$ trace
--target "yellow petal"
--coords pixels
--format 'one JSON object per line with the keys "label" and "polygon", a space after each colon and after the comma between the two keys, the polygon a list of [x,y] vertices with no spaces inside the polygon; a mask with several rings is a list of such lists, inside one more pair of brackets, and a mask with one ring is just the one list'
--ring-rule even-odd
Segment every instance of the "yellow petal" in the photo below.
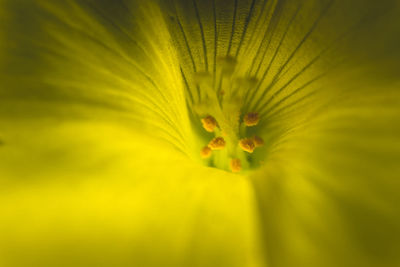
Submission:
{"label": "yellow petal", "polygon": [[192,137],[179,67],[161,16],[157,8],[147,9],[147,3],[132,3],[125,7],[122,3],[89,1],[45,2],[1,1],[0,106],[0,203],[0,265],[13,267],[28,266],[254,266],[260,266],[259,236],[251,186],[244,177],[201,166],[190,159]]}
{"label": "yellow petal", "polygon": [[170,28],[179,49],[184,74],[189,82],[189,89],[196,93],[192,72],[207,71],[215,76],[215,90],[219,90],[218,57],[230,58],[236,64],[231,69],[235,78],[249,77],[257,82],[245,91],[244,112],[259,112],[261,122],[249,133],[261,136],[266,145],[254,151],[251,161],[262,169],[252,177],[258,198],[266,248],[265,255],[269,266],[289,267],[297,266],[396,266],[400,264],[399,252],[400,214],[398,206],[400,147],[400,51],[399,6],[397,1],[215,1],[192,1],[176,0],[166,8],[171,19]]}
{"label": "yellow petal", "polygon": [[198,165],[163,142],[137,133],[117,124],[88,121],[21,121],[15,122],[4,120],[8,129],[2,132],[4,144],[0,149],[1,216],[0,227],[1,240],[0,245],[0,263],[4,266],[217,266],[260,266],[259,238],[252,189],[248,180],[240,176]]}

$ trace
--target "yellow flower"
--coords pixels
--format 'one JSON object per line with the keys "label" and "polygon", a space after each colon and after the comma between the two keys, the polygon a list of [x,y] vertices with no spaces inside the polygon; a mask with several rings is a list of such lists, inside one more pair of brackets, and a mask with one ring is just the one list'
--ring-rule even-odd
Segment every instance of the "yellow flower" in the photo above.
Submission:
{"label": "yellow flower", "polygon": [[400,6],[397,0],[304,0],[101,0],[37,1],[0,0],[0,266],[115,266],[300,267],[375,266],[394,267],[400,265],[400,49]]}

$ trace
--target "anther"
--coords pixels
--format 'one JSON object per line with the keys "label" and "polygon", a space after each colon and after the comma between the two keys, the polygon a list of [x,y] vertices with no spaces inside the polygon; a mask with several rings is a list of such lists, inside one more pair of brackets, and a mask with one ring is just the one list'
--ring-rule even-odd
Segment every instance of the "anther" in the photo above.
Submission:
{"label": "anther", "polygon": [[256,112],[251,112],[245,115],[243,120],[244,120],[245,125],[250,127],[251,126],[256,126],[258,124],[259,120],[259,114]]}
{"label": "anther", "polygon": [[253,139],[248,138],[244,138],[239,141],[239,145],[241,149],[249,153],[253,153],[254,150],[256,146],[253,141]]}
{"label": "anther", "polygon": [[264,141],[261,137],[255,136],[253,138],[253,143],[254,143],[256,148],[259,147],[263,146],[264,145]]}
{"label": "anther", "polygon": [[202,124],[204,129],[209,132],[213,132],[217,126],[217,122],[214,117],[210,116],[204,117],[206,118],[201,119]]}
{"label": "anther", "polygon": [[201,157],[204,158],[209,158],[211,156],[212,152],[211,148],[207,147],[209,146],[204,146],[206,147],[203,147],[200,153]]}
{"label": "anther", "polygon": [[226,143],[223,137],[217,137],[213,139],[209,142],[208,147],[213,150],[220,150],[224,148]]}
{"label": "anther", "polygon": [[230,163],[230,167],[231,171],[235,173],[240,172],[241,168],[241,163],[240,159],[231,159]]}

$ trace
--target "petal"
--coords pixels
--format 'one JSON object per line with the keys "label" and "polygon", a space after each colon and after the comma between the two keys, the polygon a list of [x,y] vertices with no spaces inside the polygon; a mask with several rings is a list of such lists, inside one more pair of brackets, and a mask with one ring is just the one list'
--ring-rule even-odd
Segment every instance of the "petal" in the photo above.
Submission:
{"label": "petal", "polygon": [[[400,46],[400,10],[397,1],[237,1],[177,1],[169,1],[168,16],[172,17],[170,29],[175,37],[180,54],[183,73],[189,81],[193,73],[199,70],[213,72],[215,57],[229,55],[237,58],[239,75],[256,76],[258,85],[247,94],[245,111],[258,111],[263,119],[255,132],[261,134],[266,143],[264,151],[255,152],[255,158],[263,161],[263,168],[252,177],[259,204],[260,216],[264,230],[265,254],[269,266],[398,266],[400,262],[398,253],[400,246],[400,211],[398,207],[400,144],[400,82],[399,78]],[[189,82],[189,90],[195,91],[195,82]]]}
{"label": "petal", "polygon": [[13,114],[17,116],[46,116],[50,113],[56,116],[71,116],[96,118],[106,116],[113,120],[121,120],[128,121],[132,127],[165,139],[187,154],[190,132],[182,83],[178,64],[169,43],[169,36],[158,9],[154,8],[144,12],[146,5],[137,5],[133,2],[124,6],[123,2],[71,1],[60,3],[45,2],[37,3],[21,1],[4,1],[2,10],[4,9],[2,30],[3,34],[1,65],[1,87],[0,91],[2,111],[5,115]]}
{"label": "petal", "polygon": [[[335,49],[320,58],[334,65],[326,70],[321,67],[301,74],[305,86],[297,82],[302,80],[301,75],[295,80],[281,78],[283,82],[274,95],[274,100],[267,100],[269,113],[264,124],[265,139],[271,142],[265,162],[265,169],[254,177],[254,185],[258,193],[260,212],[265,230],[264,234],[268,261],[271,266],[398,266],[400,262],[398,251],[400,247],[399,191],[400,127],[399,58],[399,6],[394,6],[385,15],[363,23],[350,31],[351,37],[339,42]],[[328,19],[333,26],[334,18],[342,23],[347,21],[337,12]],[[351,6],[350,12],[354,17],[358,16],[357,10]],[[322,70],[326,72],[320,79],[316,74]],[[375,6],[378,13],[382,6]],[[311,84],[305,79],[309,75]],[[321,34],[321,40],[328,38]]]}
{"label": "petal", "polygon": [[126,7],[122,1],[77,1],[51,2],[1,1],[0,88],[0,203],[0,266],[259,266],[258,237],[252,190],[249,181],[243,177],[199,166],[188,159],[191,134],[179,69],[158,9],[154,7],[144,10],[148,3],[132,3]]}
{"label": "petal", "polygon": [[142,135],[116,123],[75,120],[62,122],[28,120],[15,122],[5,121],[9,129],[3,130],[4,144],[0,149],[1,216],[0,227],[0,263],[4,266],[247,266],[260,266],[259,235],[257,228],[254,199],[249,181],[243,177],[214,169],[199,166],[161,141]]}

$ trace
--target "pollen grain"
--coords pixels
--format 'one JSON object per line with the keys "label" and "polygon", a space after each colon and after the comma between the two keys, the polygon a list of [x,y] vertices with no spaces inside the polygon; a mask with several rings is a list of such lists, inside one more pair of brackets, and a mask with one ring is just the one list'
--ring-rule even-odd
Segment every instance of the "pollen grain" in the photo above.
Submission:
{"label": "pollen grain", "polygon": [[212,154],[212,149],[210,147],[206,146],[202,148],[200,153],[201,157],[205,159],[210,157]]}
{"label": "pollen grain", "polygon": [[254,142],[253,143],[253,139],[249,138],[244,138],[239,141],[239,145],[241,149],[249,153],[253,153],[254,150],[256,146]]}
{"label": "pollen grain", "polygon": [[217,137],[213,139],[209,142],[208,147],[212,150],[220,150],[224,148],[226,144],[226,143],[223,137]]}
{"label": "pollen grain", "polygon": [[241,171],[241,163],[240,159],[234,158],[236,159],[231,159],[230,164],[230,168],[232,172],[237,173]]}
{"label": "pollen grain", "polygon": [[251,139],[253,139],[253,143],[254,143],[256,148],[259,147],[263,146],[264,145],[264,141],[261,137],[257,136],[255,136]]}
{"label": "pollen grain", "polygon": [[256,126],[259,122],[259,114],[256,112],[250,112],[245,115],[243,120],[244,120],[245,125],[249,127],[254,126]]}
{"label": "pollen grain", "polygon": [[217,122],[214,117],[213,117],[209,115],[209,116],[206,117],[201,119],[202,124],[204,129],[209,132],[214,132],[214,131],[217,126]]}

